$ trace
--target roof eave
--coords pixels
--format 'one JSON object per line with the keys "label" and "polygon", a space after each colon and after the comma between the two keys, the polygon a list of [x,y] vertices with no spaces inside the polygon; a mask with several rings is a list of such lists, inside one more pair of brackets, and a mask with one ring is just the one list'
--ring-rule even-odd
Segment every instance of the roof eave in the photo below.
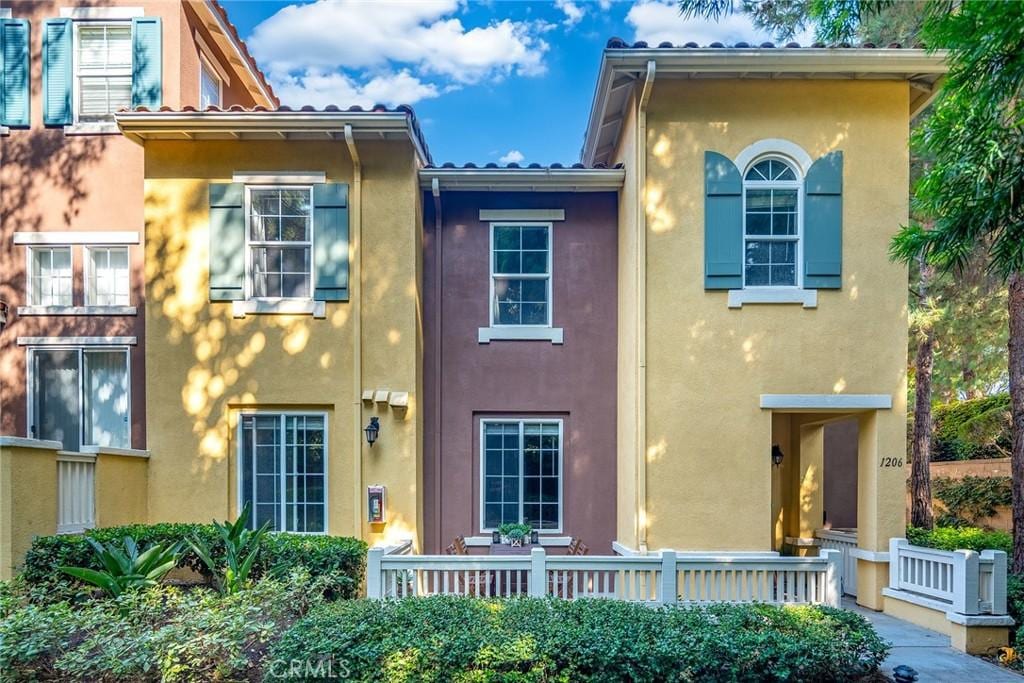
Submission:
{"label": "roof eave", "polygon": [[[232,66],[243,71],[250,90],[254,88],[264,101],[257,103],[264,106],[273,107],[279,106],[280,102],[276,95],[268,88],[262,73],[258,73],[248,59],[242,46],[234,37],[220,14],[213,5],[211,0],[199,0],[190,3],[193,8],[204,17],[207,23],[207,28],[216,42],[224,41],[221,49],[233,54],[230,60]],[[225,45],[229,46],[230,50],[225,50]]]}
{"label": "roof eave", "polygon": [[617,191],[623,186],[625,174],[622,168],[600,169],[511,169],[507,168],[489,169],[478,169],[428,168],[419,170],[420,187],[428,190],[436,178],[441,190],[454,191],[530,191],[577,192]]}
{"label": "roof eave", "polygon": [[195,135],[221,135],[238,138],[245,134],[276,134],[286,139],[289,134],[323,133],[327,138],[343,139],[346,125],[351,125],[355,134],[374,135],[400,132],[409,138],[422,165],[431,163],[429,153],[416,131],[411,117],[404,112],[221,112],[165,112],[123,111],[115,114],[115,120],[125,136],[140,144],[153,137],[180,134],[184,140],[194,139]]}

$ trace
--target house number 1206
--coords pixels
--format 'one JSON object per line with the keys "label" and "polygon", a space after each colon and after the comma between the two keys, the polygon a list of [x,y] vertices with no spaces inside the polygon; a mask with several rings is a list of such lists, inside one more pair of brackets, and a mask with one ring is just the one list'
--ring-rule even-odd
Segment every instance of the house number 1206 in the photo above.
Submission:
{"label": "house number 1206", "polygon": [[903,468],[903,458],[884,457],[881,458],[880,467],[887,468]]}

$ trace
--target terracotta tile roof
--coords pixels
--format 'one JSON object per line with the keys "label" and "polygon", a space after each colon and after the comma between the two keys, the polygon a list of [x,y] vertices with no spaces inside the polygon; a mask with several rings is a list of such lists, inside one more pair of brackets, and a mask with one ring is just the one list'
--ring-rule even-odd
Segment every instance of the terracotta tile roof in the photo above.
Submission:
{"label": "terracotta tile roof", "polygon": [[[772,42],[763,42],[759,44],[752,44],[745,42],[739,42],[729,46],[719,42],[714,42],[704,47],[709,48],[734,49],[806,49],[811,48],[820,49],[824,48],[855,49],[875,49],[879,48],[902,49],[906,47],[900,43],[896,42],[883,46],[868,42],[857,44],[846,43],[828,44],[816,42],[804,47],[795,41],[777,45]],[[606,49],[655,49],[702,48],[697,42],[688,42],[684,44],[674,44],[670,42],[662,42],[655,46],[651,46],[645,41],[638,41],[630,44],[618,37],[612,37],[607,41]],[[918,44],[911,47],[915,49],[922,49],[924,45]]]}
{"label": "terracotta tile roof", "polygon": [[211,4],[220,16],[222,21],[228,28],[230,32],[230,38],[239,46],[240,50],[260,82],[273,101],[275,105],[279,105],[280,101],[267,79],[255,60],[249,52],[247,46],[240,36],[235,26],[230,20],[226,11],[219,0],[211,0]]}
{"label": "terracotta tile roof", "polygon": [[476,169],[522,169],[545,170],[571,169],[575,170],[586,169],[620,169],[625,167],[620,163],[610,166],[603,163],[599,163],[589,166],[579,163],[568,164],[554,163],[547,165],[536,163],[521,165],[517,163],[511,163],[504,165],[492,162],[479,165],[471,162],[465,163],[460,166],[452,162],[445,162],[439,165],[429,164],[424,168],[429,169],[463,169],[467,170]]}

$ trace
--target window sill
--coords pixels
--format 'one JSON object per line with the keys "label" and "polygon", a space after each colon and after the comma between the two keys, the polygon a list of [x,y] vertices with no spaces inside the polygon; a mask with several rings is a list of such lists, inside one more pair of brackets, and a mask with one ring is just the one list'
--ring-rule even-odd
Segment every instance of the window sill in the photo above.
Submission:
{"label": "window sill", "polygon": [[746,304],[800,304],[805,308],[817,308],[817,290],[811,289],[787,288],[754,288],[750,289],[728,290],[728,308],[741,308]]}
{"label": "window sill", "polygon": [[10,128],[6,126],[0,126],[0,136],[9,136],[10,134]]}
{"label": "window sill", "polygon": [[485,344],[494,341],[536,340],[549,341],[553,344],[563,344],[563,328],[544,326],[497,326],[495,327],[482,327],[478,329],[478,343]]}
{"label": "window sill", "polygon": [[326,306],[324,301],[292,299],[269,300],[263,299],[248,299],[250,300],[236,301],[232,302],[232,313],[234,318],[244,318],[248,315],[311,315],[315,318],[326,318]]}
{"label": "window sill", "polygon": [[17,309],[18,316],[95,316],[99,315],[114,316],[137,316],[137,308],[133,306],[22,306]]}
{"label": "window sill", "polygon": [[134,457],[146,459],[150,458],[150,452],[145,450],[107,446],[82,446],[80,453],[87,455],[108,455],[126,457]]}
{"label": "window sill", "polygon": [[121,134],[116,122],[110,122],[82,122],[64,126],[63,130],[65,135],[96,135]]}

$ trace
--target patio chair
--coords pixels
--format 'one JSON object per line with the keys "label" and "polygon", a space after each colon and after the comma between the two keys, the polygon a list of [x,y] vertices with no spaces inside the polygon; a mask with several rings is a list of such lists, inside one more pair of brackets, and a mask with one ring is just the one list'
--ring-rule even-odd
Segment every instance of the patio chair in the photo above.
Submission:
{"label": "patio chair", "polygon": [[[453,582],[452,588],[458,593],[464,595],[475,596],[479,594],[479,572],[474,571],[468,577],[457,570],[451,578]],[[456,556],[468,556],[469,554],[464,536],[459,535],[450,543],[445,550],[445,554]],[[439,586],[434,588],[439,591]]]}
{"label": "patio chair", "polygon": [[464,537],[460,535],[455,538],[452,543],[447,546],[445,553],[449,555],[468,555],[468,549]]}
{"label": "patio chair", "polygon": [[589,552],[589,547],[585,544],[577,537],[573,537],[567,549],[567,555],[587,555]]}

